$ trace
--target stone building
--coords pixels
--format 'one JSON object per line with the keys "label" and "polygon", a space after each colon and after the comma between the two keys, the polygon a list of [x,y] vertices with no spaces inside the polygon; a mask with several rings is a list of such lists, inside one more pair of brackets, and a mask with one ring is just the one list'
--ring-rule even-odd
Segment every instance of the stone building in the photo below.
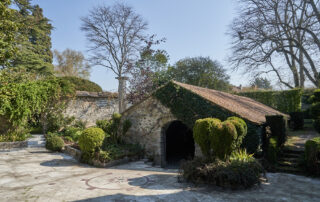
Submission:
{"label": "stone building", "polygon": [[248,126],[248,133],[244,141],[244,147],[248,148],[251,152],[255,152],[261,145],[262,134],[263,128],[266,122],[266,115],[281,115],[287,119],[288,115],[282,113],[274,109],[248,98],[227,93],[180,83],[175,81],[172,81],[158,89],[149,97],[137,104],[130,107],[122,113],[122,121],[127,119],[131,121],[132,126],[124,137],[127,142],[140,144],[145,150],[147,156],[163,167],[171,163],[176,162],[182,159],[190,158],[201,155],[200,149],[194,142],[192,132],[193,125],[197,119],[210,117],[214,117],[223,120],[231,116],[237,116],[243,118],[246,122]]}

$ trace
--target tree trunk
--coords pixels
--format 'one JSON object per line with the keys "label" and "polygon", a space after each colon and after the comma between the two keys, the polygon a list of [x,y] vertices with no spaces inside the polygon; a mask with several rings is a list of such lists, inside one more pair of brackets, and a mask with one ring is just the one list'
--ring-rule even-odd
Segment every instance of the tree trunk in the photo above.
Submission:
{"label": "tree trunk", "polygon": [[125,77],[119,76],[121,77],[116,77],[116,80],[117,78],[119,82],[118,91],[119,108],[119,113],[121,113],[126,110],[126,81],[128,78],[129,77]]}

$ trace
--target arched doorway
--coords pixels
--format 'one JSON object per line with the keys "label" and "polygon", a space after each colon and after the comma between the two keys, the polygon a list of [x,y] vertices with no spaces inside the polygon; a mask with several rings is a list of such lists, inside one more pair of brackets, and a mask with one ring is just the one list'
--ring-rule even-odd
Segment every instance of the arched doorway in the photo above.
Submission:
{"label": "arched doorway", "polygon": [[192,130],[190,129],[184,124],[180,121],[172,121],[165,131],[165,154],[166,166],[172,167],[178,166],[182,159],[183,160],[191,159],[194,157],[195,147]]}

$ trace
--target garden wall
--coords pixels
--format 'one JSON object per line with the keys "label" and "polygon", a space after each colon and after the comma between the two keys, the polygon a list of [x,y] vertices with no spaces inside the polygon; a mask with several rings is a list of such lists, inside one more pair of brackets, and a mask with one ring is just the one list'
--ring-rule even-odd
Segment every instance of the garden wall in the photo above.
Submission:
{"label": "garden wall", "polygon": [[103,92],[95,92],[77,91],[75,99],[71,100],[68,104],[64,114],[69,117],[74,116],[78,120],[85,121],[89,127],[90,126],[95,125],[96,120],[110,119],[113,113],[119,112],[118,103],[118,97],[117,93]]}

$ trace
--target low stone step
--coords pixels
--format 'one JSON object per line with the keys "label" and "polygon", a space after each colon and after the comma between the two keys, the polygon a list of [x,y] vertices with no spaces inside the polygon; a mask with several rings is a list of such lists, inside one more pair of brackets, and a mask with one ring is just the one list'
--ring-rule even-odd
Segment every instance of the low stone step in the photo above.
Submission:
{"label": "low stone step", "polygon": [[282,166],[283,167],[290,167],[297,168],[298,167],[298,163],[297,162],[283,161],[278,161],[278,165]]}
{"label": "low stone step", "polygon": [[284,148],[283,151],[284,154],[296,154],[300,155],[304,154],[304,150],[295,150]]}
{"label": "low stone step", "polygon": [[286,157],[281,157],[277,160],[281,162],[285,162],[298,163],[300,160],[300,158],[296,158],[288,157],[290,158]]}
{"label": "low stone step", "polygon": [[289,153],[283,153],[279,156],[285,158],[298,158],[296,159],[302,158],[300,157],[304,154]]}
{"label": "low stone step", "polygon": [[35,145],[39,144],[43,144],[47,141],[28,141],[28,145]]}
{"label": "low stone step", "polygon": [[282,166],[278,165],[280,166],[276,166],[276,171],[279,172],[288,173],[302,175],[304,174],[303,170],[299,169],[301,168],[292,167]]}

